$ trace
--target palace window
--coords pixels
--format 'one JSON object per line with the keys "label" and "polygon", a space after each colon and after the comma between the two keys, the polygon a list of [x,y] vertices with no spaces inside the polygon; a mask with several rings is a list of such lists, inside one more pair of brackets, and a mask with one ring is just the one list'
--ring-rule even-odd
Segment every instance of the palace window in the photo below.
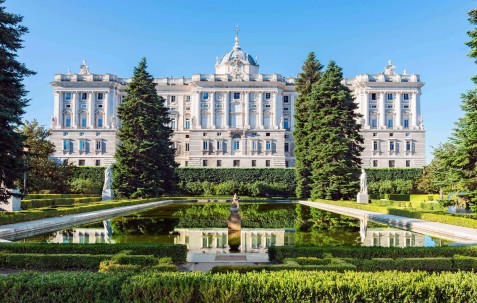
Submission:
{"label": "palace window", "polygon": [[81,99],[83,100],[87,100],[88,94],[86,93],[81,93]]}
{"label": "palace window", "polygon": [[409,100],[409,95],[410,94],[407,93],[403,94],[403,100]]}
{"label": "palace window", "polygon": [[251,166],[254,167],[256,167],[256,160],[252,160]]}
{"label": "palace window", "polygon": [[87,108],[87,104],[85,103],[81,103],[80,107],[83,109],[86,109]]}
{"label": "palace window", "polygon": [[209,149],[209,141],[203,141],[202,144],[203,142],[203,146],[202,146],[204,151],[208,151]]}
{"label": "palace window", "polygon": [[403,107],[405,109],[409,109],[409,105],[408,104],[404,104]]}
{"label": "palace window", "polygon": [[206,160],[202,160],[202,166],[208,166],[208,161]]}
{"label": "palace window", "polygon": [[377,100],[377,94],[375,93],[371,93],[371,100]]}
{"label": "palace window", "polygon": [[102,116],[99,116],[97,119],[97,126],[98,128],[102,128],[103,126],[103,120]]}
{"label": "palace window", "polygon": [[68,114],[65,118],[65,127],[71,127],[71,118]]}
{"label": "palace window", "polygon": [[216,149],[219,151],[223,150],[223,142],[222,140],[218,140],[216,143]]}
{"label": "palace window", "polygon": [[373,141],[373,151],[378,151],[379,145],[378,146],[378,141]]}
{"label": "palace window", "polygon": [[267,140],[266,143],[266,151],[271,151],[271,147],[272,145],[270,140]]}
{"label": "palace window", "polygon": [[283,96],[283,101],[284,103],[288,103],[289,101],[289,96]]}
{"label": "palace window", "polygon": [[377,128],[377,119],[376,118],[372,118],[371,121],[371,128]]}
{"label": "palace window", "polygon": [[95,160],[95,166],[101,166],[101,160],[97,160],[99,159]]}
{"label": "palace window", "polygon": [[190,129],[190,119],[185,119],[185,129]]}
{"label": "palace window", "polygon": [[171,127],[174,131],[176,128],[176,119],[174,118],[172,119],[171,120]]}
{"label": "palace window", "polygon": [[265,99],[268,100],[271,98],[271,93],[265,93]]}
{"label": "palace window", "polygon": [[283,124],[283,128],[286,130],[290,130],[289,127],[289,119],[284,119]]}
{"label": "palace window", "polygon": [[66,92],[65,95],[65,100],[67,101],[71,100],[71,93],[70,92]]}
{"label": "palace window", "polygon": [[186,96],[186,102],[190,102],[191,98],[191,96]]}
{"label": "palace window", "polygon": [[254,140],[253,142],[252,140],[252,151],[257,151],[258,149],[258,142]]}
{"label": "palace window", "polygon": [[202,99],[204,100],[208,100],[209,98],[209,93],[208,92],[204,92],[203,94],[202,92]]}
{"label": "palace window", "polygon": [[404,124],[404,128],[409,128],[409,120],[408,119],[404,119],[403,124]]}
{"label": "palace window", "polygon": [[102,140],[96,140],[95,145],[95,150],[97,151],[101,151],[102,149]]}
{"label": "palace window", "polygon": [[392,93],[388,93],[387,96],[387,100],[393,100],[393,94]]}
{"label": "palace window", "polygon": [[240,167],[240,160],[233,160],[233,167]]}
{"label": "palace window", "polygon": [[222,165],[222,160],[217,160],[216,165],[217,167],[221,167]]}
{"label": "palace window", "polygon": [[99,94],[98,92],[98,100],[103,100],[104,96],[104,93],[100,92]]}
{"label": "palace window", "polygon": [[406,167],[410,167],[411,165],[411,160],[406,160]]}
{"label": "palace window", "polygon": [[87,120],[86,116],[81,116],[81,126],[82,128],[86,128],[87,124]]}
{"label": "palace window", "polygon": [[70,152],[71,150],[71,141],[69,140],[63,140],[63,150],[66,151]]}
{"label": "palace window", "polygon": [[395,151],[395,142],[394,141],[390,141],[389,144],[389,150],[391,151]]}
{"label": "palace window", "polygon": [[233,149],[235,150],[239,150],[240,148],[240,141],[234,141],[233,144]]}
{"label": "palace window", "polygon": [[240,99],[240,93],[238,92],[234,92],[233,96],[235,100],[238,99]]}
{"label": "palace window", "polygon": [[378,160],[373,160],[373,167],[378,167]]}
{"label": "palace window", "polygon": [[270,167],[270,160],[266,160],[266,165],[264,166],[269,167]]}
{"label": "palace window", "polygon": [[406,142],[406,151],[411,151],[412,149],[412,142],[408,140]]}
{"label": "palace window", "polygon": [[391,168],[395,167],[395,160],[389,160],[389,167]]}
{"label": "palace window", "polygon": [[285,143],[284,146],[284,152],[287,153],[289,152],[289,143]]}
{"label": "palace window", "polygon": [[171,96],[171,102],[176,102],[176,96]]}
{"label": "palace window", "polygon": [[84,159],[80,159],[79,161],[78,159],[78,166],[85,166],[85,160]]}
{"label": "palace window", "polygon": [[79,143],[79,150],[82,151],[86,151],[86,140],[80,140]]}
{"label": "palace window", "polygon": [[387,123],[387,127],[393,127],[393,119],[392,118],[388,118]]}

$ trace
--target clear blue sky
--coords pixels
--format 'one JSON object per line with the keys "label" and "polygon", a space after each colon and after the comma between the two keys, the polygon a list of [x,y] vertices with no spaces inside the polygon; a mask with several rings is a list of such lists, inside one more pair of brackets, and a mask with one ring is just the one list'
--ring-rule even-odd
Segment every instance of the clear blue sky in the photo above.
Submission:
{"label": "clear blue sky", "polygon": [[418,73],[425,84],[421,98],[421,106],[427,133],[427,163],[432,159],[431,147],[447,140],[457,119],[461,116],[460,95],[474,86],[469,77],[477,74],[476,65],[466,56],[469,50],[463,43],[469,39],[465,33],[473,27],[467,22],[467,12],[476,6],[477,1],[463,0],[408,0],[274,1],[237,1],[87,0],[6,0],[7,11],[24,15],[24,23],[31,31],[24,36],[25,48],[19,52],[19,59],[38,74],[25,80],[31,101],[24,118],[28,120],[36,119],[48,127],[53,111],[53,96],[50,84],[55,73],[78,72],[82,59],[86,59],[92,73],[111,73],[123,77],[131,77],[133,68],[144,55],[148,60],[150,73],[156,77],[173,76],[190,76],[195,73],[214,73],[215,57],[220,56],[232,48],[236,24],[240,26],[240,43],[243,49],[259,59],[261,72],[297,76],[309,51],[314,51],[318,59],[324,64],[333,59],[342,67],[345,77],[353,77],[358,74],[383,72],[388,59],[392,60],[398,72]]}

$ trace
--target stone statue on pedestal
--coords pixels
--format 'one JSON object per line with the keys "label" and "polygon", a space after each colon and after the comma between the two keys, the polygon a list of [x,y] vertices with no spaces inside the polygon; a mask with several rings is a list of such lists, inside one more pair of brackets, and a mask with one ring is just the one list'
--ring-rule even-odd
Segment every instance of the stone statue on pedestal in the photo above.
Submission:
{"label": "stone statue on pedestal", "polygon": [[112,189],[111,190],[112,178],[112,172],[111,165],[109,165],[105,170],[105,179],[103,187],[102,196],[102,201],[111,200],[113,200],[114,199],[114,195]]}
{"label": "stone statue on pedestal", "polygon": [[367,176],[365,171],[363,167],[362,170],[360,177],[360,190],[357,196],[357,202],[360,203],[369,203],[368,187],[367,182]]}
{"label": "stone statue on pedestal", "polygon": [[230,210],[230,214],[228,218],[228,242],[231,252],[239,252],[239,248],[241,243],[240,234],[241,236],[241,217],[239,213],[239,201],[236,193],[233,198],[232,204]]}

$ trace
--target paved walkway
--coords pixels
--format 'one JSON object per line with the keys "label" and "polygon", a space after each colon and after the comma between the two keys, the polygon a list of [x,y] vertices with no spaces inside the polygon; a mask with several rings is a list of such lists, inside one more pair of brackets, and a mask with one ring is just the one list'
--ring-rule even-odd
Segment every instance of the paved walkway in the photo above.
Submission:
{"label": "paved walkway", "polygon": [[367,220],[406,230],[437,237],[444,239],[467,244],[477,243],[477,229],[463,227],[447,224],[410,218],[392,215],[345,207],[327,204],[326,203],[303,201],[299,201],[300,204],[332,212],[357,218],[363,220]]}
{"label": "paved walkway", "polygon": [[177,202],[186,202],[186,200],[166,200],[164,201],[150,202],[128,206],[119,207],[108,209],[89,212],[71,215],[24,222],[0,226],[0,239],[5,240],[17,240],[62,229],[94,222],[110,219],[117,216],[129,214],[142,211]]}
{"label": "paved walkway", "polygon": [[202,253],[188,253],[187,258],[188,264],[184,267],[184,271],[209,272],[212,268],[216,266],[227,265],[249,265],[268,264],[268,253],[238,253],[224,254]]}

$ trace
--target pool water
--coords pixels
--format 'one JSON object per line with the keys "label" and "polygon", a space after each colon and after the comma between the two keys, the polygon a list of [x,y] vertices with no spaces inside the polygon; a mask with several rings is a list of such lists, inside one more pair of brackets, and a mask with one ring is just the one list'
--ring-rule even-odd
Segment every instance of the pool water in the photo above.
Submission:
{"label": "pool water", "polygon": [[230,203],[181,203],[162,206],[152,210],[115,218],[111,220],[68,229],[20,240],[19,242],[76,243],[140,243],[185,244],[191,252],[215,253],[227,251],[229,242],[233,237],[241,240],[240,252],[265,252],[270,245],[354,246],[384,246],[389,247],[434,246],[445,246],[450,242],[424,235],[388,227],[374,223],[364,224],[357,219],[328,212],[293,203],[240,203],[242,226],[240,233],[230,234],[227,228],[227,218],[230,213]]}

